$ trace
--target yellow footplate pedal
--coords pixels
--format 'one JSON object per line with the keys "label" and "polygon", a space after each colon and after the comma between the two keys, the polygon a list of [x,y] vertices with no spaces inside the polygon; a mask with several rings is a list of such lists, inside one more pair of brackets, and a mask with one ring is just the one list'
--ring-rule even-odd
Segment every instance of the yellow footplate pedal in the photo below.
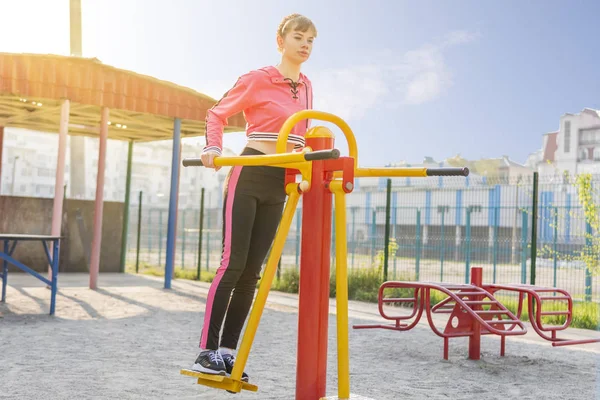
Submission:
{"label": "yellow footplate pedal", "polygon": [[179,370],[182,375],[194,377],[198,379],[197,382],[198,384],[214,388],[227,390],[228,391],[237,393],[242,390],[246,390],[254,392],[258,392],[258,386],[246,382],[233,380],[232,378],[222,375],[215,375],[202,373],[186,369]]}

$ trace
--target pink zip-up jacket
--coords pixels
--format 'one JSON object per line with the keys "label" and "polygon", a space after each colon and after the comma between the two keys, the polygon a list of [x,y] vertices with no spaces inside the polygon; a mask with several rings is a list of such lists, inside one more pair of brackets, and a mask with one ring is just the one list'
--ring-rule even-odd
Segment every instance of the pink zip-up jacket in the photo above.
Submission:
{"label": "pink zip-up jacket", "polygon": [[[294,82],[290,79],[285,77],[273,66],[268,66],[250,72],[241,76],[230,90],[207,112],[206,123],[206,145],[203,152],[212,151],[222,155],[222,140],[224,127],[228,122],[228,118],[242,111],[247,122],[246,133],[248,140],[276,141],[280,129],[288,117],[299,111],[313,108],[312,84],[304,74],[300,74],[298,82]],[[310,125],[310,120],[303,120],[295,125],[288,136],[288,143],[293,143],[297,149],[305,146],[304,136]]]}

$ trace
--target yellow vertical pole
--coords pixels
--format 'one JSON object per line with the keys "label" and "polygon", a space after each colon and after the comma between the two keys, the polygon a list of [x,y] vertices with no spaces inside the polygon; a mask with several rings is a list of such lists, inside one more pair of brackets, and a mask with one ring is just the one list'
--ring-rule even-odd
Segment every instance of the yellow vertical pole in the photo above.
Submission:
{"label": "yellow vertical pole", "polygon": [[336,268],[336,306],[337,328],[338,373],[338,399],[350,399],[349,364],[348,301],[347,253],[346,218],[346,204],[345,193],[342,188],[342,181],[331,181],[330,188],[334,195],[335,201]]}
{"label": "yellow vertical pole", "polygon": [[241,381],[241,377],[260,321],[277,267],[278,261],[281,256],[293,218],[300,195],[298,188],[299,183],[289,184],[286,188],[288,199],[273,244],[258,291],[257,295],[255,299],[241,343],[231,375],[231,379],[235,381]]}

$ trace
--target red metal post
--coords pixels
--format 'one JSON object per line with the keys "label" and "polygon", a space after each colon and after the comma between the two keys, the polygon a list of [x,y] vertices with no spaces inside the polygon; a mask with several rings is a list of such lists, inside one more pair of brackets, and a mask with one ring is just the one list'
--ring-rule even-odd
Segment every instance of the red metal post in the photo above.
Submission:
{"label": "red metal post", "polygon": [[[481,324],[473,317],[473,327],[472,325],[473,334],[469,338],[469,359],[474,360],[480,360],[481,336]],[[473,267],[471,270],[471,284],[478,287],[482,286],[482,267]],[[476,310],[481,309],[481,306],[473,305],[472,309]],[[474,300],[481,300],[481,298],[477,298]]]}
{"label": "red metal post", "polygon": [[[332,195],[325,185],[331,178],[331,173],[325,171],[325,161],[313,161],[311,189],[303,195],[302,232],[299,293],[298,339],[297,356],[296,400],[325,398],[326,387],[328,328],[330,259],[332,208]],[[327,128],[317,127],[306,134],[306,145],[315,150],[333,149],[334,139],[332,133]]]}

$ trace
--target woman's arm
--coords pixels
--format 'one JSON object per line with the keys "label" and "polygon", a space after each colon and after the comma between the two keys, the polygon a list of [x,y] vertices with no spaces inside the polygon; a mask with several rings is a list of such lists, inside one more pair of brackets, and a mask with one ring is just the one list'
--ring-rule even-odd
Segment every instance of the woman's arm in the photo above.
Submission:
{"label": "woman's arm", "polygon": [[211,152],[221,155],[222,151],[222,140],[224,127],[228,124],[228,118],[250,107],[253,102],[252,83],[252,77],[249,73],[238,79],[234,86],[210,109],[207,111],[206,124],[206,146],[202,153]]}

